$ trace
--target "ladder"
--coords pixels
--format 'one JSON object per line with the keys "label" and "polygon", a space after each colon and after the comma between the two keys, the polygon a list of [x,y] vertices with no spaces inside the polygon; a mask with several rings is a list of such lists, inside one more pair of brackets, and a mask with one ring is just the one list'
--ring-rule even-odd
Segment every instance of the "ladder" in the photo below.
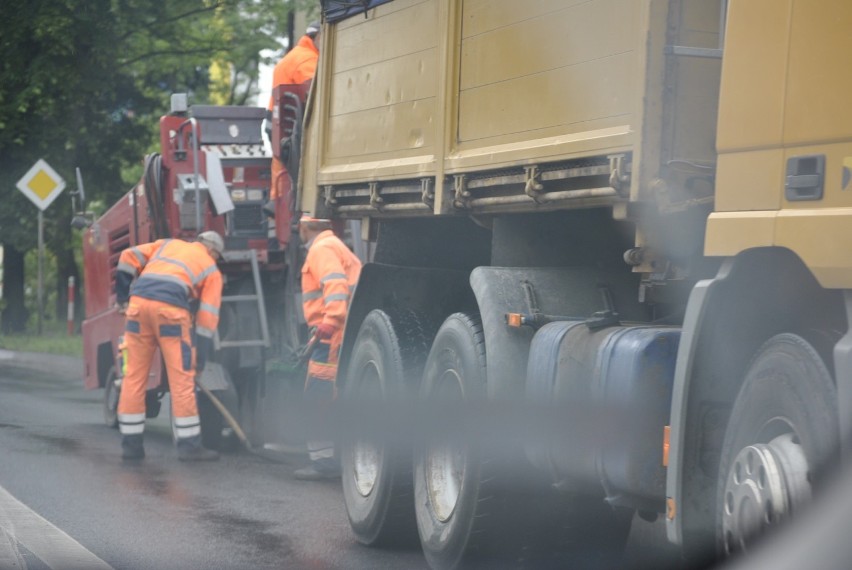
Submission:
{"label": "ladder", "polygon": [[260,273],[256,250],[252,249],[247,251],[226,253],[227,261],[250,261],[252,272],[254,288],[254,294],[231,295],[223,296],[221,300],[223,304],[227,302],[241,302],[252,301],[256,302],[258,311],[261,337],[254,339],[226,340],[219,340],[218,330],[214,339],[214,344],[217,348],[246,347],[258,347],[269,348],[270,340],[266,310]]}

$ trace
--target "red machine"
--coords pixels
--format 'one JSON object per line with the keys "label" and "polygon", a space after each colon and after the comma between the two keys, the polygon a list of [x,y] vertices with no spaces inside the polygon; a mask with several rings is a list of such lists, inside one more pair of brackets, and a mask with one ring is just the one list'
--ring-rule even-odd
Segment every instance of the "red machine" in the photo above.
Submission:
{"label": "red machine", "polygon": [[[86,319],[83,328],[86,389],[104,388],[104,420],[110,425],[116,425],[116,410],[122,375],[121,345],[124,320],[115,308],[114,283],[117,260],[124,248],[162,238],[192,239],[203,230],[214,229],[225,238],[226,250],[220,265],[225,281],[214,360],[216,374],[205,373],[205,383],[239,417],[242,424],[257,436],[257,408],[265,387],[266,361],[271,355],[285,359],[297,350],[304,335],[298,298],[298,268],[301,262],[297,238],[291,243],[295,201],[289,195],[276,201],[274,224],[262,209],[269,199],[271,157],[264,149],[261,130],[265,109],[245,107],[186,106],[185,94],[172,97],[172,112],[160,119],[160,152],[146,156],[143,179],[85,231],[84,241]],[[157,416],[167,383],[160,358],[154,358],[148,385],[147,409],[149,417]],[[217,413],[200,397],[199,404],[205,445],[218,446],[224,426]],[[304,90],[295,98],[300,113]],[[266,315],[276,316],[272,323]]]}

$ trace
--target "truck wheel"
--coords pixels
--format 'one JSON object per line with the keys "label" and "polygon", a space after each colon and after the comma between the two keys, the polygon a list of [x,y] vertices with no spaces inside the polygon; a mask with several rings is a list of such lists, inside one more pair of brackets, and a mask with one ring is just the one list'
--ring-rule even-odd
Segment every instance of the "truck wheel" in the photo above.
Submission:
{"label": "truck wheel", "polygon": [[[201,428],[202,443],[206,448],[222,451],[234,451],[238,446],[238,440],[236,436],[228,427],[228,423],[209,398],[201,391],[196,392]],[[222,367],[222,373],[228,386],[228,389],[212,390],[213,395],[218,398],[233,416],[237,418],[237,392],[230,375],[226,369]]]}
{"label": "truck wheel", "polygon": [[104,385],[103,412],[104,421],[107,426],[111,428],[118,428],[117,408],[121,389],[120,382],[115,366],[112,366],[107,373]]}
{"label": "truck wheel", "polygon": [[[343,442],[341,456],[343,493],[350,524],[359,542],[371,546],[406,543],[416,544],[416,526],[414,521],[411,448],[398,441],[371,441],[368,435],[355,441]],[[394,402],[411,402],[421,375],[429,340],[425,320],[413,312],[388,312],[377,309],[370,312],[361,325],[353,349],[340,399],[349,404],[364,403],[366,412],[375,411],[377,403],[390,414],[402,411]]]}
{"label": "truck wheel", "polygon": [[[433,568],[455,568],[466,564],[472,558],[498,544],[497,536],[503,498],[497,493],[500,474],[494,470],[494,458],[453,428],[461,418],[451,416],[447,431],[442,430],[415,451],[414,474],[416,520],[425,557]],[[426,362],[420,393],[431,415],[445,409],[458,410],[457,406],[479,403],[486,400],[486,357],[483,331],[479,317],[457,312],[446,319],[437,334]]]}
{"label": "truck wheel", "polygon": [[[196,398],[201,428],[202,445],[207,448],[222,451],[233,451],[239,447],[239,442],[236,435],[232,431],[225,436],[225,430],[228,425],[221,413],[204,393],[196,390]],[[236,389],[226,369],[221,370],[229,387],[225,390],[213,390],[213,394],[223,403],[230,413],[236,417],[237,401]],[[172,431],[173,443],[177,443],[177,436],[174,430],[174,406],[170,396],[169,420]]]}
{"label": "truck wheel", "polygon": [[722,450],[718,480],[716,530],[717,551],[723,556],[746,550],[751,540],[797,511],[810,498],[813,484],[819,484],[818,475],[837,452],[839,433],[836,390],[831,376],[815,349],[801,337],[791,334],[781,334],[772,338],[761,347],[751,364],[732,410]]}

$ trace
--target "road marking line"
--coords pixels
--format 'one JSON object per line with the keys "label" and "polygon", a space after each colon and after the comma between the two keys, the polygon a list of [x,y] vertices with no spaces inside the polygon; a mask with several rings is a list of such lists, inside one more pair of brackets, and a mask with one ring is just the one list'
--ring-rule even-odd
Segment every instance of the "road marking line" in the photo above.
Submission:
{"label": "road marking line", "polygon": [[113,570],[109,565],[67,534],[21,502],[0,486],[0,531],[4,531],[12,541],[21,544],[52,569],[84,570]]}
{"label": "road marking line", "polygon": [[0,569],[5,570],[27,570],[27,566],[18,548],[17,543],[0,527]]}

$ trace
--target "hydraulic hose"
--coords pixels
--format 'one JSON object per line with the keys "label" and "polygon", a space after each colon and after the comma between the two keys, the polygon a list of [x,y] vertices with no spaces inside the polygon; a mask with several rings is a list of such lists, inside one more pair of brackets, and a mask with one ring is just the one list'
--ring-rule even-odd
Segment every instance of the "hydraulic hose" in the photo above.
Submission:
{"label": "hydraulic hose", "polygon": [[162,159],[160,153],[151,153],[145,157],[144,174],[144,189],[146,198],[156,234],[158,238],[165,238],[170,237],[169,229],[166,221],[163,207],[162,174]]}

